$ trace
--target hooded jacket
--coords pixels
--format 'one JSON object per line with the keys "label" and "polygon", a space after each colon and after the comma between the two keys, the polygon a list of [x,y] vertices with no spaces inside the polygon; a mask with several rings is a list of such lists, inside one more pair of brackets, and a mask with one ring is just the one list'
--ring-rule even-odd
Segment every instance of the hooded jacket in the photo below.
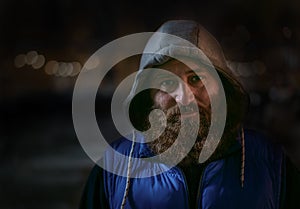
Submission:
{"label": "hooded jacket", "polygon": [[[222,159],[211,162],[204,167],[198,186],[198,192],[195,204],[197,209],[277,209],[281,208],[283,196],[280,192],[284,191],[283,184],[282,165],[283,163],[282,152],[280,148],[271,144],[266,141],[264,136],[253,131],[245,131],[245,144],[246,150],[245,157],[245,178],[244,187],[241,187],[240,180],[240,172],[241,146],[238,144],[231,148],[231,154]],[[134,178],[130,179],[130,184],[124,208],[129,209],[189,209],[191,204],[187,184],[187,180],[184,174],[180,168],[175,166],[168,171],[161,174],[146,178]],[[85,188],[81,201],[80,209],[116,209],[121,208],[121,206],[126,186],[127,178],[108,172],[97,166],[95,166],[90,175]],[[123,154],[128,156],[132,143],[126,139],[122,139],[112,144],[114,149]],[[149,157],[149,151],[144,144],[136,143],[132,157],[142,158]],[[123,166],[114,162],[115,153],[106,153],[105,163],[116,167],[116,169]],[[139,170],[145,172],[148,176],[149,168],[140,166]],[[143,137],[139,135],[136,137]]]}
{"label": "hooded jacket", "polygon": [[[253,131],[246,130],[243,137],[238,137],[222,157],[205,164],[202,169],[196,200],[192,205],[200,209],[222,209],[226,208],[235,209],[280,209],[282,202],[281,191],[285,189],[282,174],[283,155],[281,148],[268,142],[264,136]],[[97,165],[90,174],[81,203],[81,209],[109,208],[114,209],[123,207],[129,209],[156,209],[160,208],[169,209],[186,209],[191,207],[189,190],[184,172],[176,166],[158,175],[150,175],[154,168],[160,168],[166,166],[162,163],[156,162],[151,169],[140,164],[134,164],[130,166],[133,171],[138,170],[142,175],[149,176],[145,178],[127,178],[104,170]],[[200,25],[195,22],[182,20],[184,21],[169,21],[161,26],[157,31],[179,36],[193,44],[188,46],[183,42],[160,39],[150,40],[146,47],[152,47],[156,53],[143,55],[141,61],[140,68],[126,104],[133,115],[147,116],[147,106],[150,101],[147,92],[139,97],[135,97],[136,92],[146,81],[149,75],[143,69],[160,65],[170,60],[174,56],[187,56],[200,59],[204,62],[208,60],[198,53],[194,46],[202,50],[212,65],[229,81],[239,98],[237,112],[241,120],[247,106],[248,98],[246,93],[239,82],[231,72],[227,65],[221,48],[216,40]],[[153,156],[146,144],[134,142],[127,139],[136,138],[139,142],[143,141],[143,135],[135,131],[134,134],[116,141],[111,145],[118,153],[135,158],[145,158]],[[103,159],[105,164],[117,170],[126,167],[129,162],[116,162],[116,152],[107,151]],[[133,124],[138,124],[141,117],[133,118]],[[243,186],[240,180],[241,168],[243,166]]]}

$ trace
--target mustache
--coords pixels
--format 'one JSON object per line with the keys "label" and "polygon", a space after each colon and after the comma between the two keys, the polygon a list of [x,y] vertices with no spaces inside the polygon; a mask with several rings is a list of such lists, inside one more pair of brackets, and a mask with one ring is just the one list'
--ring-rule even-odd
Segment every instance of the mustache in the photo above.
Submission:
{"label": "mustache", "polygon": [[196,103],[191,103],[187,105],[180,105],[182,104],[176,105],[175,105],[171,107],[166,110],[166,116],[179,115],[187,113],[198,112],[199,112],[199,109]]}
{"label": "mustache", "polygon": [[[177,104],[167,109],[163,110],[162,110],[165,114],[167,121],[168,122],[172,123],[176,122],[176,123],[181,121],[181,115],[196,113],[198,113],[199,119],[202,120],[204,119],[205,120],[209,123],[211,122],[211,116],[210,112],[203,108],[201,108],[196,104],[198,103],[191,103],[187,105],[185,105]],[[183,120],[195,120],[195,117],[191,117],[190,118],[186,118]]]}
{"label": "mustache", "polygon": [[166,109],[161,108],[156,106],[155,105],[150,108],[150,113],[153,110],[158,109],[162,110],[167,118],[173,116],[180,116],[182,114],[197,112],[201,112],[201,108],[198,107],[197,103],[191,103],[187,105],[185,105],[177,104]]}

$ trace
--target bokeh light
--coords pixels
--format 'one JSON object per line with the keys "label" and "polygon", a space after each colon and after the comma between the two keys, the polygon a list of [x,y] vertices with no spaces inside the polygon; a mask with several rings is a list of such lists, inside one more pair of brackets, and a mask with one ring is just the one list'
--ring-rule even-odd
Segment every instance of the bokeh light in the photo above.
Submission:
{"label": "bokeh light", "polygon": [[45,72],[49,75],[53,75],[57,72],[59,67],[59,63],[57,61],[51,60],[52,61],[48,61],[45,67]]}
{"label": "bokeh light", "polygon": [[72,63],[66,63],[66,71],[65,76],[70,76],[71,75],[73,71],[73,67]]}
{"label": "bokeh light", "polygon": [[80,63],[78,62],[72,62],[73,68],[73,70],[70,76],[76,76],[76,75],[80,73],[78,72],[80,72],[82,67]]}
{"label": "bokeh light", "polygon": [[57,73],[57,76],[65,77],[67,73],[67,69],[68,71],[67,67],[67,63],[63,62],[61,62],[60,61],[59,66]]}
{"label": "bokeh light", "polygon": [[31,65],[36,62],[38,58],[38,54],[37,52],[33,50],[34,51],[29,51],[26,55],[26,61],[28,65]]}
{"label": "bokeh light", "polygon": [[16,56],[14,60],[14,64],[16,68],[20,68],[24,66],[27,62],[26,59],[26,55],[22,54],[20,54]]}
{"label": "bokeh light", "polygon": [[45,63],[45,57],[42,55],[38,55],[37,59],[36,60],[32,65],[32,66],[34,69],[38,69],[42,67]]}

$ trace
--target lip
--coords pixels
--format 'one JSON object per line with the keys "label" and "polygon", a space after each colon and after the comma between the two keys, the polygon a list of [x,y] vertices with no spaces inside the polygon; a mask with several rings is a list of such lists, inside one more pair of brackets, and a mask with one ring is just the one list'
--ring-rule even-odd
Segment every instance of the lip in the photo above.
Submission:
{"label": "lip", "polygon": [[180,112],[181,118],[188,118],[197,116],[199,112],[197,111],[195,110],[197,110],[194,105],[189,105],[185,106],[181,106],[180,108]]}
{"label": "lip", "polygon": [[181,118],[184,118],[182,119],[188,118],[195,117],[199,115],[197,112],[193,111],[194,112],[189,112],[181,113]]}

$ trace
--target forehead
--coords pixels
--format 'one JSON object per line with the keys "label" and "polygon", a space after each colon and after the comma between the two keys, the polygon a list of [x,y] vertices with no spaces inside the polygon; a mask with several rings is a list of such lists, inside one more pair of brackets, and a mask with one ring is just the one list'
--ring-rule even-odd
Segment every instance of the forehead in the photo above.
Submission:
{"label": "forehead", "polygon": [[184,63],[174,59],[173,59],[164,64],[159,66],[158,68],[174,73],[178,75],[192,73],[203,73],[208,74],[212,71],[210,69],[214,67],[202,63],[196,60],[188,59],[184,59]]}

